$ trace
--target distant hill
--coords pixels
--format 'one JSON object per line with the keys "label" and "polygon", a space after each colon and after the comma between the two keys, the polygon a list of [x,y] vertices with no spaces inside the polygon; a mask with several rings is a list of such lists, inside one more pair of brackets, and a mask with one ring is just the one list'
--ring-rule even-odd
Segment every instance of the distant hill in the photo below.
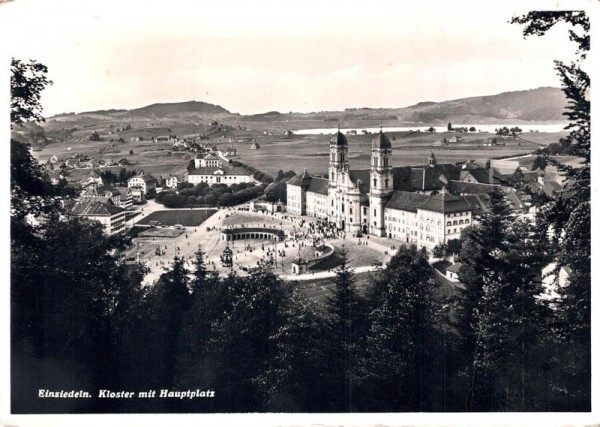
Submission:
{"label": "distant hill", "polygon": [[159,103],[146,106],[141,108],[129,110],[126,116],[168,116],[173,114],[196,113],[219,114],[231,114],[229,111],[220,106],[199,101],[187,101],[189,102],[171,103]]}
{"label": "distant hill", "polygon": [[288,121],[298,117],[321,121],[346,121],[350,122],[381,121],[397,121],[408,123],[440,124],[449,121],[454,123],[489,122],[508,122],[516,120],[546,122],[555,121],[565,121],[563,113],[567,104],[562,89],[550,87],[542,87],[535,89],[500,93],[496,95],[473,97],[438,102],[424,101],[407,107],[391,108],[373,108],[367,107],[347,108],[343,111],[335,111],[287,114],[274,111],[250,115],[241,115],[232,113],[221,106],[199,101],[193,101],[174,103],[158,103],[131,110],[99,110],[76,114],[68,113],[54,116],[53,119],[60,119],[64,122],[69,121],[77,121],[82,127],[85,120],[99,121],[127,119],[153,120],[203,114],[214,115],[232,115],[238,120],[264,122]]}
{"label": "distant hill", "polygon": [[565,120],[563,114],[566,104],[566,97],[560,88],[543,87],[535,89],[522,91],[507,92],[496,95],[466,98],[435,103],[420,103],[397,111],[406,120],[418,122],[431,122],[439,120],[455,120],[464,117],[476,117],[497,119],[501,120],[510,119],[533,121],[556,121]]}

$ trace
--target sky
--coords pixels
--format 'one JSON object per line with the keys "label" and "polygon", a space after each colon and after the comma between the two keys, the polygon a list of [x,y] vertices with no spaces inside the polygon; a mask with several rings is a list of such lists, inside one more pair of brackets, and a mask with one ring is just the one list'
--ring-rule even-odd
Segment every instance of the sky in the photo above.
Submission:
{"label": "sky", "polygon": [[[220,105],[233,112],[248,114],[270,111],[303,112],[362,107],[403,107],[423,101],[439,101],[547,86],[559,87],[560,83],[553,68],[553,59],[571,59],[574,48],[563,28],[556,28],[544,37],[523,38],[521,26],[508,24],[512,16],[536,9],[548,9],[549,1],[474,2],[465,0],[449,2],[423,0],[416,2],[377,0],[366,1],[264,0],[247,1],[227,0],[116,1],[48,0],[0,0],[0,36],[10,42],[2,46],[5,58],[35,59],[47,65],[54,84],[43,93],[44,115],[114,108],[135,108],[158,102],[203,101]],[[581,4],[587,1],[558,2],[559,7]]]}

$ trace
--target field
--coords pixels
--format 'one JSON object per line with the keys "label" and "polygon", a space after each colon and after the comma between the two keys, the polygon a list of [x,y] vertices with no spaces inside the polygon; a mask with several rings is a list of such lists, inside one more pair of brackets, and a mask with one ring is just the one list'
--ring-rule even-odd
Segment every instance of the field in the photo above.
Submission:
{"label": "field", "polygon": [[[44,127],[50,131],[57,131],[77,125],[78,129],[65,141],[48,145],[32,153],[42,164],[54,154],[66,159],[77,153],[88,154],[96,161],[101,160],[117,162],[124,157],[133,164],[126,169],[150,173],[157,177],[184,173],[189,162],[197,154],[189,152],[169,152],[173,143],[155,143],[151,141],[152,137],[171,133],[180,136],[207,132],[210,136],[205,142],[211,143],[219,149],[235,148],[238,154],[231,159],[243,162],[273,176],[280,170],[293,170],[298,173],[305,168],[312,174],[323,174],[327,173],[330,135],[284,135],[284,130],[303,129],[334,126],[337,122],[325,122],[316,116],[286,115],[286,120],[271,118],[256,119],[243,116],[224,115],[210,116],[225,127],[221,132],[207,125],[205,117],[184,115],[167,118],[149,117],[144,118],[112,117],[100,115],[82,115],[48,120]],[[434,143],[456,135],[450,132],[430,133],[391,132],[387,134],[392,141],[393,150],[392,161],[394,166],[418,165],[426,163],[430,152],[434,152],[439,162],[457,162],[469,159],[484,161],[488,158],[524,154],[559,140],[565,133],[526,132],[518,139],[498,137],[498,142],[506,144],[493,147],[480,146],[483,141],[497,137],[493,134],[484,132],[458,134],[464,139],[458,143],[450,143],[446,148],[434,147]],[[355,169],[364,169],[369,167],[371,141],[375,135],[360,133],[361,129],[380,124],[368,120],[344,122],[344,126],[357,129],[358,135],[348,135],[350,168]],[[94,142],[89,140],[89,135],[94,131],[98,132],[103,140]],[[384,126],[408,125],[400,121],[385,121]],[[115,131],[125,124],[131,125],[134,129]],[[255,140],[261,148],[255,151],[250,147]],[[117,173],[123,166],[105,168]],[[135,136],[143,136],[143,141],[130,141]],[[112,141],[122,137],[126,142]]]}
{"label": "field", "polygon": [[179,225],[195,227],[203,223],[208,218],[214,214],[217,210],[208,210],[204,209],[200,210],[196,209],[185,210],[166,210],[153,212],[143,219],[138,222],[139,225],[148,225],[150,221],[156,221],[164,225],[171,226],[179,224]]}
{"label": "field", "polygon": [[[449,144],[447,148],[433,147],[435,141],[453,137],[453,133],[440,133],[436,134],[422,133],[408,135],[400,133],[392,133],[388,135],[392,141],[392,161],[394,166],[402,166],[426,164],[430,153],[434,153],[438,161],[453,163],[469,159],[484,161],[489,158],[530,153],[543,145],[558,141],[563,134],[535,134],[535,144],[511,138],[504,139],[498,138],[498,142],[506,144],[493,147],[479,146],[482,140],[497,137],[489,133],[464,134],[464,140],[458,143]],[[278,170],[293,170],[299,174],[305,167],[312,174],[326,174],[328,166],[329,146],[329,135],[309,135],[305,136],[295,136],[289,139],[283,138],[269,142],[260,142],[261,150],[251,150],[246,146],[238,144],[236,148],[239,155],[239,160],[271,175],[275,175]],[[370,148],[373,135],[349,135],[349,160],[351,169],[367,169],[370,165]]]}

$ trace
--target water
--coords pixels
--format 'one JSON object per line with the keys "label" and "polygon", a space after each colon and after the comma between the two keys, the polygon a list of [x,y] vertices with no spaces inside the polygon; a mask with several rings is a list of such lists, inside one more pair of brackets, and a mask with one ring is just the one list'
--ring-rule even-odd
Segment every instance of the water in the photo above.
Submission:
{"label": "water", "polygon": [[[524,134],[531,132],[535,132],[554,133],[563,132],[566,124],[488,124],[490,125],[483,124],[479,125],[473,124],[453,124],[453,127],[475,127],[477,132],[469,132],[469,134],[474,134],[478,132],[485,132],[495,133],[495,129],[505,127],[509,128],[518,127],[522,130]],[[316,135],[323,134],[328,135],[336,133],[339,128],[335,127],[333,128],[301,129],[292,131],[297,135]],[[430,126],[405,126],[403,127],[383,127],[383,132],[403,132],[416,131],[427,132]],[[353,130],[360,134],[364,129],[370,133],[375,133],[379,131],[380,127],[372,127],[362,128],[357,127],[353,128],[340,128],[340,131],[345,134],[349,131]],[[437,133],[447,132],[447,126],[434,126]]]}

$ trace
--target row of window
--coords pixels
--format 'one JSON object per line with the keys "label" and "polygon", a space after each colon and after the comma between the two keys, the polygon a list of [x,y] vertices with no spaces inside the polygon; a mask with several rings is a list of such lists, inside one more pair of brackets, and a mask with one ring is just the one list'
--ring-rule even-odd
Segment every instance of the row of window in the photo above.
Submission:
{"label": "row of window", "polygon": [[466,220],[462,220],[456,221],[458,220],[451,221],[447,221],[447,226],[455,225],[459,225],[468,224],[470,223],[469,219],[464,219]]}

